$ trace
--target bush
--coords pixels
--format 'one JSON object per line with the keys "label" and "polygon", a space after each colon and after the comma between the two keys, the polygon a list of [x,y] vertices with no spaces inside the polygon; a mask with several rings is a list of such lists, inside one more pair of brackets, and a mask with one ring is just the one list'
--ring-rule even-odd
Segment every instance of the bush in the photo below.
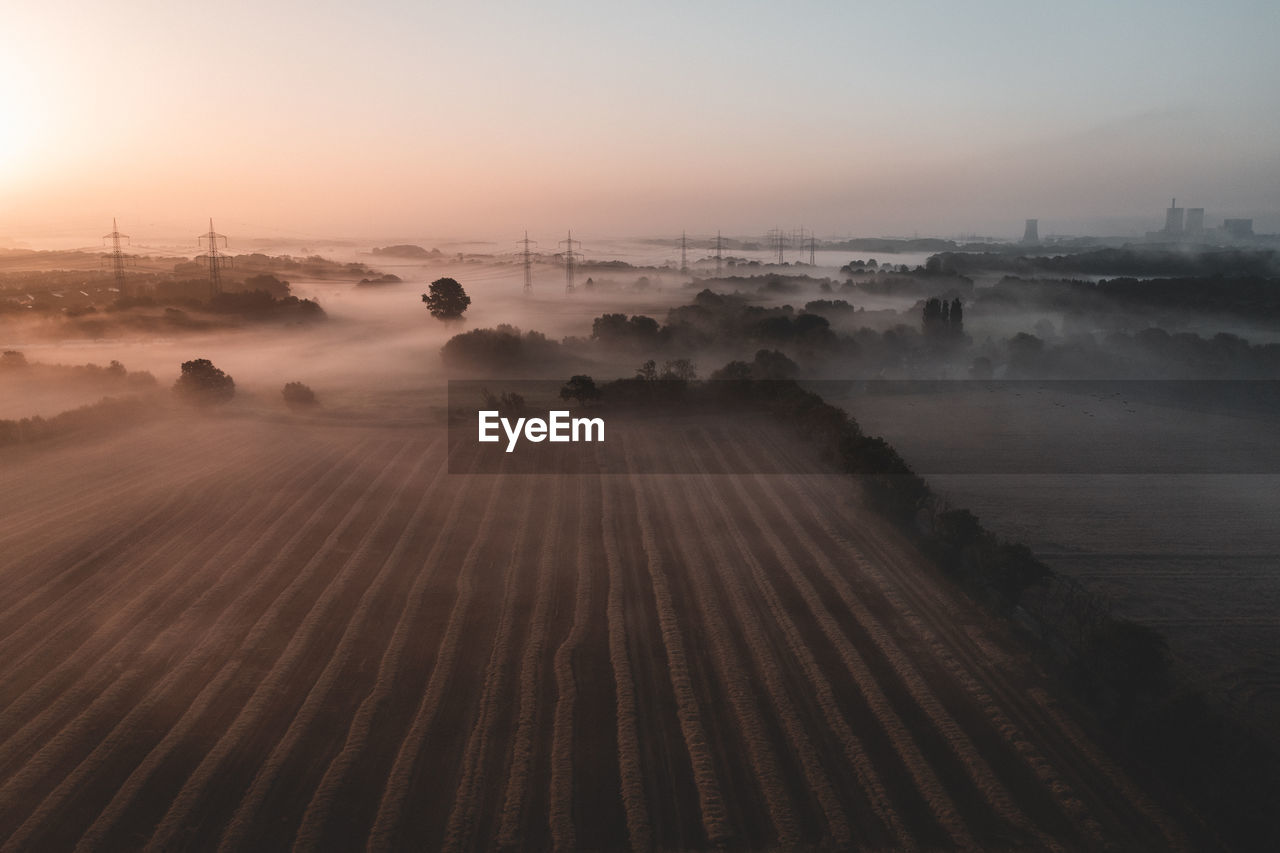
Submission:
{"label": "bush", "polygon": [[314,391],[308,386],[300,382],[290,382],[285,384],[282,390],[282,395],[285,402],[292,406],[307,406],[316,405],[318,401]]}
{"label": "bush", "polygon": [[532,367],[544,364],[557,356],[559,345],[537,332],[522,333],[518,328],[503,324],[493,328],[475,329],[452,337],[441,349],[441,357],[446,366],[476,368],[518,375]]}
{"label": "bush", "polygon": [[574,375],[561,389],[559,393],[560,398],[564,400],[575,399],[581,404],[585,404],[600,398],[600,391],[591,377],[587,375]]}
{"label": "bush", "polygon": [[174,392],[191,402],[200,405],[223,403],[228,401],[235,395],[235,384],[233,378],[216,367],[207,359],[196,359],[182,363],[181,375],[173,386]]}

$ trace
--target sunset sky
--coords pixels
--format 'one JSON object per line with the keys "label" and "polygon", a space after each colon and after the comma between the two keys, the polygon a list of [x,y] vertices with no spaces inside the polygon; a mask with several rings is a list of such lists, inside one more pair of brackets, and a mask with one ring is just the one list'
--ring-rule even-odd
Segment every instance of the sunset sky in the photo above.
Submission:
{"label": "sunset sky", "polygon": [[508,237],[521,231],[626,236],[677,232],[745,234],[804,223],[820,236],[972,233],[1019,236],[1023,217],[1039,216],[1042,234],[1158,228],[1170,197],[1205,209],[1209,225],[1226,216],[1255,216],[1260,230],[1280,231],[1280,6],[1273,2],[873,3],[646,2],[642,3],[222,2],[9,0],[0,30],[0,242],[51,236],[91,243],[115,215],[124,229],[153,235],[198,233],[212,215],[222,229],[255,236]]}

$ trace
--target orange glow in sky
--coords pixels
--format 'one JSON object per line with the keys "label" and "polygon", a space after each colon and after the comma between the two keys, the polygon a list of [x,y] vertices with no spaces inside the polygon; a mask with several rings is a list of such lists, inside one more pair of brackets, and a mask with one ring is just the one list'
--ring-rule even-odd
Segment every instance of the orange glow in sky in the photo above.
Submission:
{"label": "orange glow in sky", "polygon": [[756,233],[778,224],[806,223],[820,235],[973,232],[1016,237],[1026,216],[1087,227],[1108,217],[1155,216],[1173,195],[1215,217],[1252,214],[1263,231],[1280,207],[1279,61],[1268,40],[1280,29],[1276,4],[1235,2],[1195,8],[1144,2],[1080,3],[1039,13],[1036,4],[813,3],[482,4],[289,2],[200,4],[130,0],[109,4],[18,1],[0,35],[0,242],[47,234],[95,234],[114,215],[136,232],[187,234],[211,215],[253,233],[367,237],[502,236],[527,228],[621,236],[690,231]]}

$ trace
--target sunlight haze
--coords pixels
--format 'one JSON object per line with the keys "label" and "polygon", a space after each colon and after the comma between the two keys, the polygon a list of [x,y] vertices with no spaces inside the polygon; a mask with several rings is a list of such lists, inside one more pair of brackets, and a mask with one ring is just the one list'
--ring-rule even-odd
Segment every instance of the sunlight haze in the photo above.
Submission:
{"label": "sunlight haze", "polygon": [[1280,156],[1277,152],[1280,62],[1270,44],[1280,19],[1273,3],[1080,3],[1055,7],[1001,2],[962,7],[947,4],[711,3],[596,4],[280,3],[40,2],[17,0],[0,35],[0,241],[55,237],[81,245],[115,215],[137,233],[186,235],[212,215],[240,233],[261,235],[505,237],[524,228],[559,233],[567,227],[610,236],[695,232],[759,233],[777,224],[806,224],[822,236],[929,233],[1016,236],[1026,216],[1067,233],[1153,229],[1171,196],[1207,209],[1209,217],[1254,216],[1261,231],[1280,229]]}

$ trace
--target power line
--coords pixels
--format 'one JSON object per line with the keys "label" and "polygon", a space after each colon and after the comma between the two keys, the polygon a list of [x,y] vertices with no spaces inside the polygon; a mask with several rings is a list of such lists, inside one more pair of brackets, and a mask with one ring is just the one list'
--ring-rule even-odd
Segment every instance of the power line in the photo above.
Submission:
{"label": "power line", "polygon": [[211,217],[209,223],[209,232],[198,237],[198,241],[203,240],[208,240],[208,251],[200,258],[209,267],[209,274],[211,297],[221,293],[221,269],[231,265],[231,258],[218,250],[218,239],[222,240],[224,247],[228,245],[226,236],[218,233],[214,229]]}
{"label": "power line", "polygon": [[768,232],[768,236],[771,247],[776,250],[777,264],[784,265],[784,250],[786,247],[786,234],[779,228],[776,227]]}
{"label": "power line", "polygon": [[803,251],[807,244],[810,251],[810,256],[809,265],[814,266],[813,234],[801,225],[793,235],[795,246]]}
{"label": "power line", "polygon": [[565,246],[564,257],[566,276],[566,295],[571,295],[575,289],[575,268],[577,259],[581,257],[581,253],[577,252],[573,248],[575,244],[581,246],[580,241],[573,240],[571,230],[569,230],[567,239],[559,242],[560,246]]}
{"label": "power line", "polygon": [[104,235],[103,239],[112,239],[112,250],[110,257],[112,262],[114,278],[117,288],[121,296],[125,296],[126,286],[126,274],[125,269],[126,257],[121,247],[121,240],[130,240],[129,236],[119,232],[116,220],[113,216],[113,229],[111,233]]}
{"label": "power line", "polygon": [[529,296],[532,292],[532,256],[530,250],[531,245],[536,247],[537,242],[529,240],[526,229],[523,239],[515,242],[523,245],[523,250],[522,254],[524,274],[524,293]]}

